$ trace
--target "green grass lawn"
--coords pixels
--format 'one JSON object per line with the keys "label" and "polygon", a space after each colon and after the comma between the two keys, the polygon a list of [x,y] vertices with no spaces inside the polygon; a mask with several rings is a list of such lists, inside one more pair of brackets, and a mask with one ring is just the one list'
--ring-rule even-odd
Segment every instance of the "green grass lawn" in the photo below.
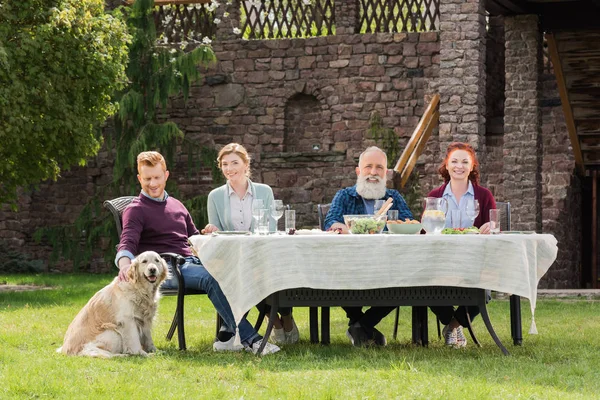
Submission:
{"label": "green grass lawn", "polygon": [[[386,398],[429,399],[464,398],[499,399],[598,398],[600,377],[600,302],[590,300],[539,300],[535,318],[540,335],[527,335],[530,322],[529,302],[522,301],[524,343],[523,347],[514,347],[510,338],[508,300],[494,300],[489,306],[492,322],[498,334],[512,355],[505,358],[490,338],[479,317],[473,325],[484,347],[476,348],[469,339],[467,350],[446,349],[437,338],[433,316],[430,312],[430,344],[427,349],[410,345],[410,308],[402,307],[398,341],[392,341],[393,315],[388,316],[379,326],[388,338],[389,346],[379,349],[352,348],[345,336],[346,319],[342,309],[332,308],[332,342],[330,346],[310,345],[308,338],[308,308],[299,308],[294,311],[301,334],[301,343],[284,347],[281,352],[261,358],[248,353],[212,353],[215,311],[205,295],[188,297],[186,301],[186,327],[188,351],[180,352],[175,341],[167,342],[165,337],[175,306],[175,298],[162,298],[153,337],[160,352],[149,358],[131,357],[106,360],[67,356],[56,353],[69,323],[92,295],[112,279],[106,275],[51,275],[25,276],[0,276],[0,281],[52,285],[54,289],[15,293],[0,293],[0,399],[197,399],[269,399],[273,398],[288,399]],[[253,310],[250,320],[257,317]]]}

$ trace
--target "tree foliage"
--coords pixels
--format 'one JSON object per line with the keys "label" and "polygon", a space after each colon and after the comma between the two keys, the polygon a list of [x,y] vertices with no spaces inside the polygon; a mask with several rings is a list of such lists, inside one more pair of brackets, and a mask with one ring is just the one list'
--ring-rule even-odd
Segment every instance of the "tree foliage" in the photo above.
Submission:
{"label": "tree foliage", "polygon": [[56,180],[61,170],[76,165],[85,165],[86,160],[97,154],[102,142],[98,126],[117,110],[111,98],[115,91],[123,88],[126,81],[127,45],[130,40],[125,24],[119,17],[105,13],[103,0],[7,0],[0,2],[0,156],[3,161],[0,165],[0,203],[8,202],[15,205],[17,188],[49,179]]}
{"label": "tree foliage", "polygon": [[[137,0],[128,11],[127,24],[134,37],[130,47],[130,62],[127,68],[127,73],[130,83],[119,99],[119,112],[114,120],[116,157],[114,168],[114,181],[124,184],[129,192],[138,185],[135,175],[136,156],[143,150],[158,150],[164,155],[169,166],[174,164],[174,153],[178,139],[183,139],[183,133],[176,124],[170,121],[160,121],[160,111],[165,109],[170,97],[180,93],[187,99],[191,84],[201,78],[198,65],[207,65],[215,60],[215,56],[210,45],[199,45],[187,52],[186,42],[178,47],[160,42],[157,37],[153,16],[154,0]],[[171,180],[171,191],[174,184]]]}
{"label": "tree foliage", "polygon": [[[115,156],[112,181],[104,187],[96,187],[96,194],[86,205],[73,224],[43,228],[37,231],[34,237],[38,240],[46,239],[53,247],[52,262],[61,256],[72,260],[76,268],[90,259],[94,248],[98,248],[97,242],[109,238],[109,248],[114,248],[118,238],[112,217],[101,211],[102,201],[108,198],[139,193],[139,184],[136,177],[136,157],[140,152],[150,150],[158,151],[165,156],[168,166],[174,167],[176,150],[178,145],[187,150],[189,171],[200,164],[215,165],[216,155],[214,149],[203,149],[184,138],[184,134],[174,122],[166,120],[166,115],[161,115],[171,97],[180,94],[187,99],[192,83],[200,79],[199,65],[207,65],[216,59],[211,46],[200,44],[188,51],[186,43],[174,47],[157,39],[153,16],[154,0],[136,0],[131,7],[121,9],[132,37],[129,47],[129,63],[126,69],[129,84],[115,96],[118,101],[118,112],[113,119],[114,130],[106,130],[106,145]],[[203,221],[206,213],[206,195],[193,198],[184,203],[191,211],[196,223]],[[170,195],[178,196],[176,179],[168,179],[167,190]],[[213,177],[220,176],[213,169]],[[106,253],[109,260],[114,254]]]}

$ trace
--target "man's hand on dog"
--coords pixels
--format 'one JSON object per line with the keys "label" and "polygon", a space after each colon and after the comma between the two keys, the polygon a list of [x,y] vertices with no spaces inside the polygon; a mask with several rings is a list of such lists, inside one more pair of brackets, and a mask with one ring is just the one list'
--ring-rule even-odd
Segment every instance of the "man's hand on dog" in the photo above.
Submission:
{"label": "man's hand on dog", "polygon": [[119,280],[120,281],[128,282],[127,273],[131,264],[131,260],[127,257],[122,257],[118,260],[119,268],[119,272],[118,276]]}

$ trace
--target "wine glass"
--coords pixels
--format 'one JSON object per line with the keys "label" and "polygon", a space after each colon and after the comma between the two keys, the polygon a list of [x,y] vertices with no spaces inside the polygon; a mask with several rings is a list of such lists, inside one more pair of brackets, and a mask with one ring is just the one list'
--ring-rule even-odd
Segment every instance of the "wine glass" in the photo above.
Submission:
{"label": "wine glass", "polygon": [[271,205],[270,208],[271,218],[275,219],[276,231],[277,231],[278,220],[282,217],[285,209],[285,207],[282,200],[274,200]]}
{"label": "wine glass", "polygon": [[259,225],[263,217],[264,213],[264,203],[262,199],[254,199],[252,203],[252,216],[254,220],[254,232],[257,233],[259,228]]}
{"label": "wine glass", "polygon": [[473,199],[469,199],[466,203],[465,213],[470,220],[471,220],[471,224],[473,224],[475,219],[479,214],[480,210],[480,208],[478,200]]}

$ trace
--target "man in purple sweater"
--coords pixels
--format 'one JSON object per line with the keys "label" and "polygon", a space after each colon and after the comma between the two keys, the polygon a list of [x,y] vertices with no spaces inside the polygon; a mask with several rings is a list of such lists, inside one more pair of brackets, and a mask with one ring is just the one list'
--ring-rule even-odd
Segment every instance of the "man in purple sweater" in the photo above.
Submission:
{"label": "man in purple sweater", "polygon": [[[164,157],[159,152],[147,151],[139,154],[137,158],[138,178],[142,189],[138,198],[133,200],[123,213],[123,229],[115,261],[120,270],[118,279],[127,280],[126,273],[135,255],[150,250],[160,253],[167,252],[176,253],[185,257],[186,263],[180,267],[187,288],[199,289],[205,291],[223,320],[228,332],[235,332],[236,324],[230,307],[218,283],[205,269],[198,258],[192,254],[188,244],[188,237],[199,233],[188,211],[182,203],[168,195],[164,188],[169,175]],[[257,353],[263,339],[245,318],[238,327],[242,346],[235,346],[233,334],[227,341],[216,341],[213,345],[214,351],[237,351],[244,349]],[[280,350],[275,344],[267,343],[262,354],[274,353]]]}

